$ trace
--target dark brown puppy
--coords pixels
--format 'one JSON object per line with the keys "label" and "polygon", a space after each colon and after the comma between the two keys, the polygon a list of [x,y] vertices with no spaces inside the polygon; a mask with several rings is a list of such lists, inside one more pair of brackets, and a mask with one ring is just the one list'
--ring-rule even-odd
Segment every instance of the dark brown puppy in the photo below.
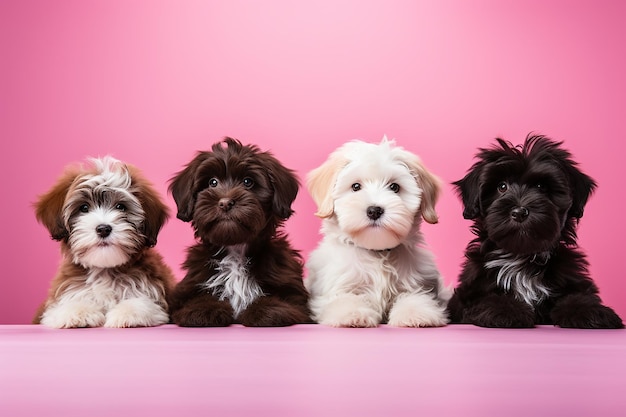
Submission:
{"label": "dark brown puppy", "polygon": [[177,325],[191,327],[227,326],[233,323],[240,323],[246,326],[282,326],[311,322],[307,304],[308,296],[302,282],[303,270],[301,257],[290,245],[286,237],[279,229],[283,222],[292,215],[291,205],[297,195],[299,184],[293,172],[285,167],[268,152],[262,152],[254,145],[245,146],[235,139],[225,138],[223,142],[213,144],[211,152],[201,152],[180,172],[173,178],[169,188],[177,205],[179,219],[192,224],[198,243],[189,248],[185,263],[186,275],[173,291],[170,301],[171,318]]}

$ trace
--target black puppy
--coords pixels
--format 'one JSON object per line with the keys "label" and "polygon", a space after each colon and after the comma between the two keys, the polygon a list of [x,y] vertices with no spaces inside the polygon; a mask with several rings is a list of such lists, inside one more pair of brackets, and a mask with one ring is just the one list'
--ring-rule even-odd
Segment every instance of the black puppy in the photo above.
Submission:
{"label": "black puppy", "polygon": [[572,328],[623,328],[622,319],[611,309],[601,304],[597,288],[589,276],[585,256],[577,247],[576,227],[588,198],[596,186],[594,180],[580,171],[568,152],[558,143],[543,136],[529,136],[522,147],[516,147],[501,139],[497,139],[497,145],[489,149],[481,149],[477,155],[478,160],[463,179],[453,182],[464,204],[464,218],[474,220],[472,230],[477,236],[466,248],[466,259],[459,284],[448,306],[452,322],[473,324],[485,327],[532,327],[536,324],[550,324]]}
{"label": "black puppy", "polygon": [[227,138],[222,142],[215,143],[210,152],[201,152],[180,172],[172,180],[170,189],[178,208],[177,218],[191,223],[198,243],[189,248],[184,267],[188,274],[177,284],[169,300],[172,320],[178,325],[189,327],[222,326],[238,323],[248,326],[281,326],[311,322],[308,306],[308,295],[302,281],[303,267],[301,257],[290,245],[286,236],[278,229],[293,212],[291,206],[298,192],[298,182],[292,171],[286,168],[268,152],[263,152],[253,145],[243,145],[233,138]]}

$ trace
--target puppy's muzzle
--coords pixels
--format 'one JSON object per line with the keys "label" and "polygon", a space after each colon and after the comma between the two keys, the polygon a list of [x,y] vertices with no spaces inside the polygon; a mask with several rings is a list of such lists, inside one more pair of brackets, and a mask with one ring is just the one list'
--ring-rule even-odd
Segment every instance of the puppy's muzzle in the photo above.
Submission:
{"label": "puppy's muzzle", "polygon": [[111,233],[112,232],[112,228],[110,225],[106,224],[101,224],[96,227],[96,232],[99,237],[104,238],[108,237]]}
{"label": "puppy's muzzle", "polygon": [[367,209],[367,217],[372,220],[376,220],[380,218],[384,213],[384,209],[378,206],[369,206]]}
{"label": "puppy's muzzle", "polygon": [[232,199],[227,198],[223,198],[219,200],[218,205],[223,211],[227,212],[231,210],[235,205],[235,201]]}
{"label": "puppy's muzzle", "polygon": [[517,207],[512,210],[511,211],[511,218],[516,221],[520,223],[525,221],[528,217],[530,213],[529,212],[528,208],[521,206],[523,207]]}

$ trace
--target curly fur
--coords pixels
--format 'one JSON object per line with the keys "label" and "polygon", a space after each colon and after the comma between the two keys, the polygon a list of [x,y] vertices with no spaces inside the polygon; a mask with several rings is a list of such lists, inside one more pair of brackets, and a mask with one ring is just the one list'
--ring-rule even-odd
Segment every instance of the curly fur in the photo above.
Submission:
{"label": "curly fur", "polygon": [[464,178],[454,183],[464,205],[464,217],[473,221],[472,229],[477,237],[466,248],[466,260],[459,279],[459,284],[448,306],[452,321],[456,323],[469,323],[486,327],[532,327],[537,324],[553,324],[563,327],[586,328],[623,328],[623,322],[612,309],[601,304],[597,288],[588,274],[588,266],[585,256],[577,247],[576,227],[583,213],[586,202],[596,186],[595,181],[579,170],[571,155],[560,143],[538,135],[529,135],[522,146],[516,147],[499,138],[493,148],[479,150],[475,163]]}
{"label": "curly fur", "polygon": [[303,268],[300,254],[292,249],[286,237],[279,229],[285,220],[292,215],[291,205],[297,194],[299,185],[295,175],[268,152],[263,152],[253,145],[243,145],[233,138],[225,138],[223,142],[215,143],[210,152],[199,152],[193,160],[171,180],[170,189],[178,208],[178,219],[191,223],[198,243],[189,248],[184,266],[187,275],[176,286],[170,299],[172,319],[177,325],[190,327],[227,326],[235,322],[247,326],[281,326],[311,322],[307,305],[308,295],[302,282]]}
{"label": "curly fur", "polygon": [[39,199],[35,206],[37,219],[47,227],[53,239],[61,242],[62,261],[50,289],[48,297],[36,313],[34,322],[57,328],[86,327],[129,327],[161,325],[169,321],[166,297],[174,283],[173,274],[153,247],[156,243],[158,233],[167,219],[167,209],[152,186],[135,167],[123,163],[111,157],[89,159],[89,166],[70,166],[50,190]]}
{"label": "curly fur", "polygon": [[331,154],[326,162],[309,174],[308,187],[318,207],[317,215],[323,219],[321,232],[324,236],[317,249],[311,253],[307,266],[309,274],[305,282],[311,294],[310,304],[315,320],[322,324],[338,327],[374,327],[381,323],[405,327],[441,326],[447,323],[445,306],[448,296],[431,252],[425,248],[420,226],[423,219],[433,224],[438,221],[434,207],[440,191],[439,180],[424,167],[419,158],[384,138],[380,144],[371,144],[359,141],[348,142]]}

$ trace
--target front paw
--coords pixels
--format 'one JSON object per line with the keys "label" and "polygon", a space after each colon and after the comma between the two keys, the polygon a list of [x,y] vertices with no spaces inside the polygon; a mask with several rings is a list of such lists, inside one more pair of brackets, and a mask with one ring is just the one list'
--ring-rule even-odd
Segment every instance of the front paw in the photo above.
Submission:
{"label": "front paw", "polygon": [[476,325],[481,327],[496,328],[530,328],[535,326],[535,317],[534,310],[527,304],[504,295],[490,295],[478,301],[472,306],[466,308],[462,315],[462,322]]}
{"label": "front paw", "polygon": [[593,298],[581,295],[571,296],[561,302],[553,309],[552,318],[554,324],[563,328],[600,329],[623,329],[624,325],[620,317],[610,308],[600,304]]}
{"label": "front paw", "polygon": [[250,327],[277,327],[290,326],[295,324],[310,323],[311,321],[307,307],[303,306],[291,304],[279,299],[265,296],[258,299],[238,315],[238,320],[242,325]]}
{"label": "front paw", "polygon": [[445,308],[441,306],[439,302],[426,294],[409,294],[399,296],[396,300],[389,314],[388,325],[398,327],[437,327],[444,326],[448,323],[448,319],[446,315]]}
{"label": "front paw", "polygon": [[110,310],[106,315],[105,327],[117,328],[134,327],[145,327],[156,326],[167,323],[170,320],[167,314],[161,307],[151,300],[139,298],[123,300]]}
{"label": "front paw", "polygon": [[342,297],[331,302],[322,308],[318,315],[318,322],[324,325],[334,327],[347,327],[358,328],[377,327],[380,323],[382,319],[382,314],[368,306],[364,301],[354,297]]}
{"label": "front paw", "polygon": [[179,326],[184,327],[223,327],[231,325],[234,321],[233,316],[234,313],[230,305],[226,306],[217,306],[212,308],[184,307],[172,312],[172,321]]}
{"label": "front paw", "polygon": [[46,309],[42,315],[41,324],[53,328],[74,328],[99,327],[103,325],[105,321],[105,316],[100,308],[89,303],[66,303],[54,305]]}

